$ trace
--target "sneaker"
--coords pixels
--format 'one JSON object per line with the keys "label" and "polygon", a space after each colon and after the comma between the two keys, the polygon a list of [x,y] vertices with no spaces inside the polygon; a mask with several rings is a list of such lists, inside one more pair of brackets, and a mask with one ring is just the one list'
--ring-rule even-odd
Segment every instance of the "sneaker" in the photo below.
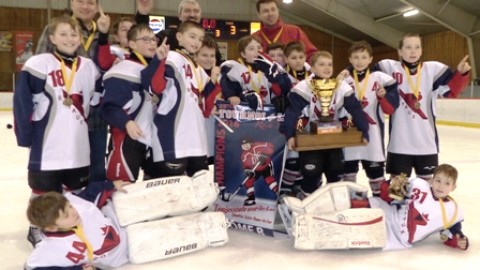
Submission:
{"label": "sneaker", "polygon": [[45,236],[44,235],[39,228],[32,226],[30,226],[29,229],[28,236],[27,234],[27,239],[32,245],[34,247],[40,242],[44,239]]}
{"label": "sneaker", "polygon": [[256,204],[255,199],[255,195],[253,193],[249,193],[247,198],[244,202],[244,206],[249,206],[254,205]]}

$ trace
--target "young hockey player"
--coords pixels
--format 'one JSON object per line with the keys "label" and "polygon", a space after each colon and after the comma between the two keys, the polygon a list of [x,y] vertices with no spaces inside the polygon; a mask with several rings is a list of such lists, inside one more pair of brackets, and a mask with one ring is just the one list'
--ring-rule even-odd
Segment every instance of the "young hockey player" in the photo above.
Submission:
{"label": "young hockey player", "polygon": [[[149,24],[149,17],[148,15],[153,7],[153,0],[137,0],[137,11],[135,18],[131,17],[121,17],[114,22],[110,30],[110,22],[109,18],[107,27],[102,27],[100,23],[98,28],[99,32],[97,49],[95,56],[95,61],[101,70],[106,71],[110,69],[112,65],[124,59],[130,55],[129,42],[127,35],[130,28],[135,24]],[[100,5],[99,6],[100,18],[109,17],[104,14]],[[113,38],[113,43],[110,45],[109,38],[109,31]]]}
{"label": "young hockey player", "polygon": [[[81,36],[80,39],[81,44],[76,51],[77,55],[94,60],[94,55],[98,46],[99,29],[107,22],[109,26],[110,17],[101,14],[96,21],[94,20],[100,7],[98,0],[69,0],[70,6],[72,12],[71,16],[79,23]],[[99,88],[97,93],[90,103],[89,115],[87,115],[89,129],[90,159],[90,181],[105,181],[105,158],[107,135],[107,129],[106,124],[101,118],[99,114],[99,102],[103,89]],[[45,28],[38,42],[36,54],[48,52],[53,52],[54,46],[49,37],[48,28]]]}
{"label": "young hockey player", "polygon": [[[458,172],[455,167],[448,164],[443,164],[436,167],[431,184],[419,178],[407,180],[400,176],[389,181],[383,181],[381,188],[381,198],[376,197],[368,199],[372,208],[380,208],[384,210],[387,227],[387,244],[385,249],[395,249],[411,247],[414,243],[424,239],[428,236],[435,233],[440,232],[440,237],[446,245],[466,250],[468,247],[468,239],[462,232],[462,228],[461,223],[464,219],[463,212],[458,206],[456,202],[449,194],[455,190],[458,176]],[[401,205],[391,205],[392,199],[389,195],[389,189],[396,185],[395,190],[402,189],[406,191],[405,198]]]}
{"label": "young hockey player", "polygon": [[[316,52],[312,57],[311,64],[312,75],[299,83],[292,89],[288,96],[289,102],[285,115],[285,121],[282,129],[286,137],[289,150],[294,150],[295,144],[294,138],[297,128],[297,122],[304,109],[308,110],[309,121],[314,121],[319,120],[325,117],[332,121],[338,121],[339,113],[343,107],[353,116],[353,121],[360,131],[362,131],[364,142],[368,142],[368,125],[360,103],[355,97],[353,88],[343,81],[337,82],[333,80],[329,80],[333,74],[332,59],[332,55],[326,51]],[[324,172],[328,182],[336,182],[341,180],[343,172],[343,151],[340,147],[335,149],[305,151],[299,152],[299,158],[301,171],[303,178],[301,189],[303,196],[307,196],[321,186],[321,176]],[[329,103],[321,102],[316,89],[316,83],[331,85],[332,96],[330,98]],[[323,115],[322,111],[327,112],[327,116]]]}
{"label": "young hockey player", "polygon": [[127,34],[130,29],[135,23],[132,18],[128,17],[122,17],[114,23],[111,31],[113,35],[114,40],[114,44],[110,45],[108,40],[109,38],[108,29],[99,29],[100,31],[97,52],[95,56],[95,60],[101,70],[107,71],[112,67],[114,63],[118,62],[121,60],[125,60],[130,54]]}
{"label": "young hockey player", "polygon": [[[286,62],[286,66],[285,68],[288,74],[293,87],[301,81],[309,77],[310,73],[310,65],[306,61],[306,56],[304,46],[300,41],[292,41],[287,44],[284,51]],[[282,178],[281,189],[281,193],[287,195],[292,194],[293,189],[298,189],[303,178],[300,171],[298,156],[298,152],[293,150],[286,150],[288,151]],[[297,129],[303,129],[308,119],[308,113],[304,111],[297,122]]]}
{"label": "young hockey player", "polygon": [[439,151],[438,136],[435,121],[435,107],[437,97],[457,97],[465,87],[468,82],[470,66],[467,61],[468,56],[461,60],[457,67],[457,72],[451,71],[446,65],[439,62],[431,61],[424,62],[420,61],[422,50],[421,37],[416,34],[406,34],[400,42],[398,51],[401,61],[389,60],[381,60],[375,67],[397,79],[400,98],[400,104],[397,110],[391,115],[389,125],[390,125],[386,171],[393,176],[403,173],[409,175],[414,167],[416,176],[429,181],[432,177],[433,170],[438,164],[438,155]]}
{"label": "young hockey player", "polygon": [[208,169],[207,158],[208,151],[204,116],[205,108],[210,107],[206,102],[214,100],[208,97],[214,92],[215,84],[218,80],[218,75],[212,74],[211,79],[206,73],[203,68],[195,62],[194,55],[201,48],[205,30],[199,25],[189,20],[180,25],[176,36],[181,47],[175,51],[170,51],[165,61],[155,58],[147,68],[142,75],[146,85],[150,85],[152,89],[160,98],[160,102],[154,118],[155,131],[153,138],[153,162],[164,168],[159,176],[159,172],[151,172],[147,174],[154,178],[169,175],[179,175],[185,172],[190,176],[201,169]]}
{"label": "young hockey player", "polygon": [[130,57],[113,66],[104,76],[104,82],[105,92],[100,111],[103,118],[111,127],[111,147],[107,162],[107,179],[113,180],[136,181],[142,164],[146,157],[147,149],[151,144],[151,133],[153,118],[153,112],[158,102],[158,97],[150,91],[145,90],[141,82],[141,72],[148,64],[156,54],[157,44],[155,35],[147,24],[136,24],[129,30],[128,37],[130,52]]}
{"label": "young hockey player", "polygon": [[[449,164],[442,164],[435,169],[432,184],[420,178],[407,179],[403,174],[381,184],[381,197],[371,197],[367,199],[361,199],[357,197],[360,193],[366,196],[367,188],[351,182],[341,182],[328,185],[320,189],[302,202],[293,197],[284,197],[280,208],[287,217],[291,214],[292,224],[286,223],[291,230],[295,238],[295,247],[307,250],[318,249],[373,248],[381,247],[385,250],[402,249],[408,248],[431,235],[440,232],[440,239],[448,246],[465,250],[469,247],[468,239],[462,232],[463,211],[449,194],[455,190],[458,174],[457,170]],[[340,232],[331,236],[332,230]],[[396,200],[394,204],[392,197]],[[342,220],[337,219],[341,216]]]}
{"label": "young hockey player", "polygon": [[[219,78],[220,70],[219,66],[215,66],[216,62],[216,52],[218,47],[214,40],[209,36],[205,36],[202,43],[202,47],[200,49],[195,55],[195,61],[204,69],[208,76],[212,77]],[[216,99],[221,99],[221,86],[217,83],[214,91],[208,96],[209,100],[204,103],[211,107],[205,107],[204,114],[206,123],[205,124],[207,134],[208,148],[208,164],[213,164],[214,156],[215,127],[215,119],[211,115],[214,109]]]}
{"label": "young hockey player", "polygon": [[277,43],[272,43],[267,46],[266,52],[272,60],[279,64],[280,66],[284,67],[286,63],[285,64],[284,46],[283,44]]}
{"label": "young hockey player", "polygon": [[344,151],[345,158],[344,181],[349,181],[356,182],[356,177],[359,170],[359,162],[361,162],[368,178],[373,195],[379,195],[380,191],[380,184],[385,180],[384,173],[385,152],[384,147],[384,114],[391,115],[398,106],[399,100],[397,85],[396,81],[390,76],[382,72],[376,71],[370,71],[369,66],[373,59],[371,45],[364,41],[360,41],[352,44],[349,50],[349,60],[353,68],[351,75],[344,80],[355,89],[355,95],[362,105],[366,117],[369,124],[369,142],[366,146],[346,147]]}
{"label": "young hockey player", "polygon": [[[95,89],[100,86],[99,73],[95,65],[91,60],[77,55],[76,51],[81,42],[80,27],[76,21],[68,16],[62,16],[54,19],[49,27],[49,38],[55,46],[54,52],[41,54],[31,57],[24,65],[17,81],[14,97],[14,104],[15,132],[19,146],[30,148],[30,154],[28,168],[28,183],[32,191],[32,198],[40,194],[50,191],[62,192],[64,188],[73,191],[79,190],[88,184],[89,178],[90,154],[87,119],[90,107],[90,102],[94,94]],[[34,246],[42,237],[35,228],[31,226],[28,239]]]}
{"label": "young hockey player", "polygon": [[285,47],[284,53],[286,60],[286,70],[289,75],[291,81],[294,86],[299,82],[307,78],[311,73],[310,69],[310,65],[306,61],[306,57],[304,45],[298,41],[293,41],[288,43]]}
{"label": "young hockey player", "polygon": [[257,37],[250,35],[241,38],[238,42],[238,51],[241,56],[238,60],[233,60],[225,61],[221,66],[221,84],[223,97],[233,105],[237,105],[241,102],[247,102],[250,108],[254,110],[261,109],[264,104],[273,104],[279,112],[283,112],[285,108],[284,98],[290,87],[290,82],[287,75],[279,65],[271,61],[261,54],[262,48],[260,41]]}
{"label": "young hockey player", "polygon": [[[131,185],[125,186],[126,182],[120,181],[93,182],[79,194],[50,192],[33,199],[27,210],[27,216],[30,221],[44,231],[46,237],[33,251],[28,258],[24,269],[67,269],[71,270],[100,269],[115,269],[127,263],[143,263],[190,253],[211,246],[220,246],[228,242],[227,227],[225,216],[220,212],[208,212],[185,214],[192,205],[187,202],[183,208],[178,210],[177,216],[153,221],[143,222],[121,226],[121,222],[117,207],[110,199],[111,194],[115,197],[122,196],[128,200],[130,192],[134,193],[140,186]],[[142,186],[146,182],[141,182],[141,190],[143,195],[148,194],[156,200],[170,195],[173,191],[156,186],[148,185]],[[179,177],[171,179],[159,179],[147,181],[154,185],[158,182],[173,183],[179,181]],[[122,194],[113,194],[114,188],[129,192]],[[175,208],[167,202],[162,202],[166,208]],[[193,186],[187,190],[178,191],[183,193],[197,189]],[[184,185],[178,185],[176,190],[187,187]],[[192,179],[184,179],[185,183],[189,182],[193,183]],[[143,196],[143,203],[149,203]],[[205,183],[203,178],[200,182]],[[139,198],[134,196],[130,199]]]}

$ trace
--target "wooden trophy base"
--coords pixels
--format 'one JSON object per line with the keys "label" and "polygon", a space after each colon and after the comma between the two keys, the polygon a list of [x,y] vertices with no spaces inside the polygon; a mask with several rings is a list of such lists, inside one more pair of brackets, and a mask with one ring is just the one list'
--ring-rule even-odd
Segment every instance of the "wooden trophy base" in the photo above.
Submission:
{"label": "wooden trophy base", "polygon": [[295,137],[295,151],[304,151],[319,150],[340,148],[365,145],[362,140],[362,133],[355,128],[350,128],[339,133],[314,134],[307,132],[298,132]]}

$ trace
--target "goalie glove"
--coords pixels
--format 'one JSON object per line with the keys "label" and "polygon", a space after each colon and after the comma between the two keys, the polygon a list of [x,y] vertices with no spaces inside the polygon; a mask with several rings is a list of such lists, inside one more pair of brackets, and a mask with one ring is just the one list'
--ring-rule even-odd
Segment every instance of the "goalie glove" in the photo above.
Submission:
{"label": "goalie glove", "polygon": [[393,199],[398,201],[402,201],[405,197],[407,194],[407,190],[408,180],[405,174],[401,174],[394,177],[391,181],[388,190],[389,195],[388,196]]}

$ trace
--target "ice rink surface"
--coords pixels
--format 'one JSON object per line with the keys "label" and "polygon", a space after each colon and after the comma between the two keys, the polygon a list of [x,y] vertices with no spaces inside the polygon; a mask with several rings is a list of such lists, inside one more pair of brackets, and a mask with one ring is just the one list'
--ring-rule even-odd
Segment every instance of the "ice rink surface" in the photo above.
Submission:
{"label": "ice rink surface", "polygon": [[[223,247],[211,248],[176,258],[139,265],[126,265],[118,269],[127,270],[166,269],[218,269],[227,270],[244,269],[248,270],[259,269],[265,270],[296,269],[306,270],[311,269],[380,270],[399,269],[471,270],[480,268],[480,207],[476,204],[480,202],[480,182],[477,178],[480,173],[480,129],[445,126],[438,126],[440,142],[440,163],[450,163],[459,169],[459,177],[456,190],[451,194],[464,211],[465,219],[462,229],[469,239],[470,247],[466,252],[444,246],[436,234],[417,244],[412,249],[397,251],[365,250],[322,251],[295,251],[292,239],[277,239],[229,229],[229,243]],[[30,190],[27,184],[27,169],[28,149],[17,147],[13,130],[5,128],[8,123],[13,123],[12,112],[0,112],[0,151],[2,155],[0,162],[0,182],[3,186],[0,190],[1,209],[0,236],[0,269],[11,270],[23,269],[23,264],[32,248],[26,238],[28,226],[25,211],[30,194]],[[362,171],[359,176],[359,184],[368,184]]]}

